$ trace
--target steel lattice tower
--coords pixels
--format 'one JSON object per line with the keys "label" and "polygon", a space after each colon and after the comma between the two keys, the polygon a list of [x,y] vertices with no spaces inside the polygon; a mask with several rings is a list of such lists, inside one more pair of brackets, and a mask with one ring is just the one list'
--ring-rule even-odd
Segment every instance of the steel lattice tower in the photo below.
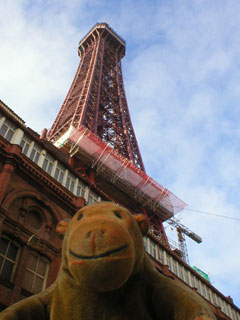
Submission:
{"label": "steel lattice tower", "polygon": [[53,125],[48,134],[48,139],[55,142],[67,131],[70,126],[77,128],[84,125],[104,141],[108,143],[122,155],[132,161],[136,166],[144,171],[144,167],[131,121],[124,88],[121,64],[121,60],[125,53],[125,41],[118,36],[106,23],[97,23],[79,43],[79,55],[81,60],[75,76],[69,91]]}

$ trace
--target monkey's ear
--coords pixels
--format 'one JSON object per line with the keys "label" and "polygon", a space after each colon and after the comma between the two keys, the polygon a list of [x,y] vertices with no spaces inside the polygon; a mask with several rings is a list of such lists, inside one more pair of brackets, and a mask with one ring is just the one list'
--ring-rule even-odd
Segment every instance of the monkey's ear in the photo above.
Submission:
{"label": "monkey's ear", "polygon": [[63,236],[61,237],[63,237],[67,229],[68,225],[70,221],[70,219],[63,219],[65,220],[61,220],[57,225],[56,228],[56,232],[61,235]]}
{"label": "monkey's ear", "polygon": [[148,220],[145,215],[141,214],[138,214],[134,215],[134,218],[138,224],[143,235],[144,237],[148,232],[149,228],[149,224]]}

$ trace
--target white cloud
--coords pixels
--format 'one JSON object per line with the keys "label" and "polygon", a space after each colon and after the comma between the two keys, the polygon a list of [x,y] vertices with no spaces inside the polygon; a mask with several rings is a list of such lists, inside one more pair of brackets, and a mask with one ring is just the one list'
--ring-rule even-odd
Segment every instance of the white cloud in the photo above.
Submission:
{"label": "white cloud", "polygon": [[[70,84],[79,60],[77,54],[77,45],[81,34],[81,30],[78,31],[71,23],[71,18],[63,13],[57,15],[49,9],[38,15],[34,11],[32,16],[23,9],[23,5],[27,3],[25,0],[21,7],[18,2],[10,2],[0,3],[5,8],[0,8],[0,12],[6,12],[4,18],[1,22],[0,34],[1,42],[1,52],[0,67],[2,76],[0,89],[1,95],[1,99],[14,108],[17,113],[26,120],[27,124],[32,127],[41,130],[45,125],[50,126],[54,118],[56,111],[56,100],[59,106],[63,100],[66,93],[66,89]],[[75,61],[71,58],[75,52]],[[72,60],[71,64],[65,62]],[[14,20],[12,24],[7,23]],[[47,118],[51,116],[50,122]],[[27,13],[31,16],[26,17]]]}
{"label": "white cloud", "polygon": [[[239,185],[240,181],[239,170],[240,157],[239,146],[239,83],[240,77],[238,59],[240,48],[239,38],[236,32],[239,28],[240,20],[235,13],[239,5],[234,2],[217,7],[204,1],[198,2],[194,1],[191,5],[177,7],[176,2],[171,8],[167,3],[164,8],[159,8],[155,31],[161,29],[165,41],[155,43],[144,50],[131,62],[127,83],[129,103],[137,112],[133,117],[147,171],[159,181],[188,203],[191,208],[240,218],[239,203]],[[211,274],[215,285],[227,295],[231,294],[239,305],[237,291],[239,281],[228,283],[235,273],[236,280],[240,264],[240,259],[235,253],[240,244],[239,229],[239,222],[214,216],[184,211],[182,222],[204,238],[203,244],[197,245],[188,241],[189,253],[191,262]]]}

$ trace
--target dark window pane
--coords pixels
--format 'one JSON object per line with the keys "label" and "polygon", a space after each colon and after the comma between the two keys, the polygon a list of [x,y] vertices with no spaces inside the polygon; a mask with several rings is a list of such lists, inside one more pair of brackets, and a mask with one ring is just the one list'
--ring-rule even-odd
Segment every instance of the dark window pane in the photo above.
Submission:
{"label": "dark window pane", "polygon": [[36,270],[37,262],[38,259],[37,256],[36,256],[32,254],[30,254],[27,265],[27,269],[28,268],[34,271]]}
{"label": "dark window pane", "polygon": [[8,139],[9,143],[13,135],[13,132],[10,130],[8,130],[8,132],[5,138],[6,138],[7,141]]}
{"label": "dark window pane", "polygon": [[0,254],[1,254],[5,255],[6,253],[7,246],[9,242],[7,239],[2,238],[1,240],[0,238]]}
{"label": "dark window pane", "polygon": [[66,188],[69,189],[70,179],[68,177],[66,183]]}
{"label": "dark window pane", "polygon": [[47,158],[46,160],[45,158],[43,164],[42,169],[46,171],[47,166],[48,162]]}
{"label": "dark window pane", "polygon": [[24,155],[26,155],[28,151],[29,147],[29,146],[27,143],[22,151]]}
{"label": "dark window pane", "polygon": [[0,129],[0,135],[4,136],[7,130],[7,128],[4,124]]}
{"label": "dark window pane", "polygon": [[23,139],[20,144],[20,145],[22,149],[25,143],[25,141]]}
{"label": "dark window pane", "polygon": [[70,191],[73,192],[74,188],[74,182],[71,182]]}
{"label": "dark window pane", "polygon": [[36,163],[37,163],[40,155],[37,151],[34,161]]}
{"label": "dark window pane", "polygon": [[56,169],[54,176],[55,179],[58,180],[59,173],[59,169]]}
{"label": "dark window pane", "polygon": [[33,209],[32,210],[28,212],[27,216],[27,220],[29,224],[30,225],[34,228],[36,229],[40,229],[42,225],[42,220],[41,216],[39,212]]}
{"label": "dark window pane", "polygon": [[42,290],[43,284],[43,279],[40,278],[36,276],[35,279],[33,289],[32,291],[34,294],[40,292]]}
{"label": "dark window pane", "polygon": [[81,197],[84,197],[85,192],[83,188],[81,192]]}
{"label": "dark window pane", "polygon": [[196,282],[194,277],[192,277],[192,283],[193,287],[196,287]]}
{"label": "dark window pane", "polygon": [[46,266],[46,262],[44,262],[44,261],[40,259],[39,262],[37,269],[37,273],[42,276],[46,275],[45,274]]}
{"label": "dark window pane", "polygon": [[24,294],[22,291],[18,300],[19,301],[27,298],[28,297],[30,296],[24,292]]}
{"label": "dark window pane", "polygon": [[33,148],[30,155],[30,159],[33,160],[35,154],[35,150]]}
{"label": "dark window pane", "polygon": [[10,280],[11,275],[13,267],[14,264],[6,260],[5,259],[1,274],[1,277],[7,280]]}
{"label": "dark window pane", "polygon": [[23,288],[31,292],[32,288],[32,287],[34,276],[30,271],[26,270],[23,282]]}
{"label": "dark window pane", "polygon": [[52,163],[49,163],[49,165],[47,171],[50,175],[51,174],[53,166]]}
{"label": "dark window pane", "polygon": [[64,176],[62,172],[60,172],[59,182],[62,183],[63,182],[63,178]]}
{"label": "dark window pane", "polygon": [[17,255],[18,249],[18,247],[12,243],[11,243],[9,248],[8,251],[7,255],[9,259],[16,261],[15,260]]}
{"label": "dark window pane", "polygon": [[4,260],[0,255],[0,271]]}

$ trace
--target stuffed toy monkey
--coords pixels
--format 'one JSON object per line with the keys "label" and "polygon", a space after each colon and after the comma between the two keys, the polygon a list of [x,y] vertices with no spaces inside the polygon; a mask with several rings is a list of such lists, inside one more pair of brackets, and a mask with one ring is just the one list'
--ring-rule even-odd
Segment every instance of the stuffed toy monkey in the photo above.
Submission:
{"label": "stuffed toy monkey", "polygon": [[144,215],[140,214],[132,216],[127,209],[110,202],[103,202],[84,207],[78,211],[70,221],[61,221],[57,227],[57,231],[64,235],[62,254],[62,264],[56,280],[49,288],[42,292],[19,302],[9,307],[0,314],[0,320],[112,320],[212,320],[216,319],[206,302],[192,290],[182,284],[163,275],[156,271],[144,249],[143,236],[148,232],[148,223]]}

